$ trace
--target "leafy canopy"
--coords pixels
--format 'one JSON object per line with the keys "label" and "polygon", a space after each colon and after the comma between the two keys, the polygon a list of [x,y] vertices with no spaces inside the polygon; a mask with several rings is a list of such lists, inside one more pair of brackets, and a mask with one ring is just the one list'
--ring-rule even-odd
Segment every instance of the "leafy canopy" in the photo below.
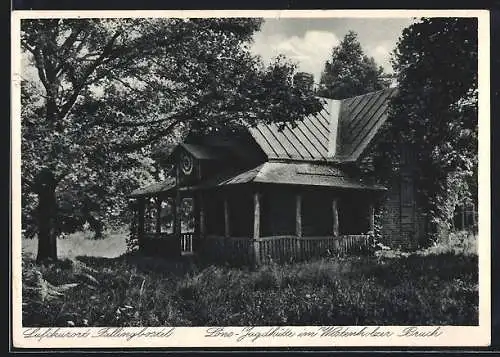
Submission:
{"label": "leafy canopy", "polygon": [[333,48],[331,57],[326,63],[320,79],[318,94],[325,97],[339,100],[363,94],[382,89],[388,86],[387,82],[384,78],[384,72],[382,67],[378,66],[373,58],[366,55],[363,50],[355,32],[349,31],[345,36],[338,46]]}
{"label": "leafy canopy", "polygon": [[413,24],[404,30],[394,53],[393,62],[399,84],[399,94],[391,106],[391,124],[392,142],[404,141],[412,143],[418,156],[422,192],[428,201],[431,214],[435,220],[448,222],[458,199],[462,199],[468,195],[477,198],[478,121],[477,112],[478,99],[477,95],[478,59],[477,18],[423,18],[417,23]]}

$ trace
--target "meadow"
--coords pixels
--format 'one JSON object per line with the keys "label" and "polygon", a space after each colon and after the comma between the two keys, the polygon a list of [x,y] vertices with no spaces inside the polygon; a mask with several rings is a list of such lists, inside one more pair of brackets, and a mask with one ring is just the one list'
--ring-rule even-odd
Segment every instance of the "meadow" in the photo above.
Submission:
{"label": "meadow", "polygon": [[124,234],[111,232],[104,240],[93,240],[78,232],[58,241],[60,261],[45,266],[35,264],[36,240],[23,239],[22,277],[23,281],[23,326],[191,326],[318,325],[478,325],[478,260],[476,252],[476,240],[465,233],[457,233],[445,244],[437,245],[411,254],[397,251],[381,251],[372,256],[332,257],[314,261],[283,265],[272,264],[258,268],[233,268],[226,266],[202,265],[188,260],[170,261],[125,253]]}

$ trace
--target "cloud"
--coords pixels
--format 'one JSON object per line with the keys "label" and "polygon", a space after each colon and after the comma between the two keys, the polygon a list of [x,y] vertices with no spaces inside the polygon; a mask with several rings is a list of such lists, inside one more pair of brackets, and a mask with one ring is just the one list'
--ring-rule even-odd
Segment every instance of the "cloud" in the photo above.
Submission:
{"label": "cloud", "polygon": [[366,52],[367,56],[373,57],[377,65],[382,66],[387,73],[392,73],[392,67],[390,63],[391,51],[389,43],[379,43],[379,44],[372,46],[367,47]]}
{"label": "cloud", "polygon": [[308,72],[313,74],[316,82],[318,82],[326,61],[330,55],[332,48],[340,43],[339,39],[333,32],[323,31],[306,31],[303,36],[292,36],[286,37],[282,34],[264,35],[261,33],[257,33],[254,38],[254,43],[251,50],[262,57],[266,64],[281,53],[294,62],[298,64],[298,70]]}

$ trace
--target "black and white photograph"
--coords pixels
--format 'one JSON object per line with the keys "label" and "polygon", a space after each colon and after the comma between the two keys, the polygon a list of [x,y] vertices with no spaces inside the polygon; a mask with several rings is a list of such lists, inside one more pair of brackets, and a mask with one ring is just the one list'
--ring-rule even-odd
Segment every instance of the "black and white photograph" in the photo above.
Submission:
{"label": "black and white photograph", "polygon": [[372,340],[379,345],[401,343],[429,345],[489,343],[489,167],[488,154],[489,112],[481,106],[489,95],[486,79],[480,30],[486,13],[444,11],[438,16],[412,11],[386,12],[293,11],[278,17],[275,12],[185,12],[172,14],[88,13],[59,14],[55,12],[23,13],[16,18],[13,63],[13,135],[19,137],[13,148],[14,235],[13,239],[15,307],[20,346],[85,345],[108,339],[113,346],[191,344],[215,344],[246,345],[362,344]]}

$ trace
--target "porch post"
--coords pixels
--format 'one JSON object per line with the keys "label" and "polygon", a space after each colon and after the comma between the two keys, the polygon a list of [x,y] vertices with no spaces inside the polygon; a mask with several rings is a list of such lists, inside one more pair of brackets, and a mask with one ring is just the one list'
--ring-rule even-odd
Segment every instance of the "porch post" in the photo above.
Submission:
{"label": "porch post", "polygon": [[174,218],[173,223],[174,224],[173,229],[174,236],[177,241],[177,244],[178,254],[181,255],[182,248],[181,229],[181,216],[180,212],[181,200],[181,195],[179,190],[177,190],[175,194],[174,204],[173,217]]}
{"label": "porch post", "polygon": [[224,200],[224,220],[225,224],[224,229],[224,234],[226,238],[230,237],[230,233],[229,210],[229,205],[227,197],[225,197]]}
{"label": "porch post", "polygon": [[255,264],[258,265],[260,264],[260,251],[259,247],[260,243],[258,239],[259,239],[260,235],[260,194],[258,193],[254,193],[254,225],[253,240],[253,244],[255,260]]}
{"label": "porch post", "polygon": [[375,208],[373,203],[370,203],[369,206],[369,212],[368,210],[369,218],[369,231],[374,232],[375,226]]}
{"label": "porch post", "polygon": [[332,219],[333,236],[336,237],[339,235],[339,231],[338,212],[338,199],[336,198],[335,197],[332,201],[332,215],[333,221]]}

